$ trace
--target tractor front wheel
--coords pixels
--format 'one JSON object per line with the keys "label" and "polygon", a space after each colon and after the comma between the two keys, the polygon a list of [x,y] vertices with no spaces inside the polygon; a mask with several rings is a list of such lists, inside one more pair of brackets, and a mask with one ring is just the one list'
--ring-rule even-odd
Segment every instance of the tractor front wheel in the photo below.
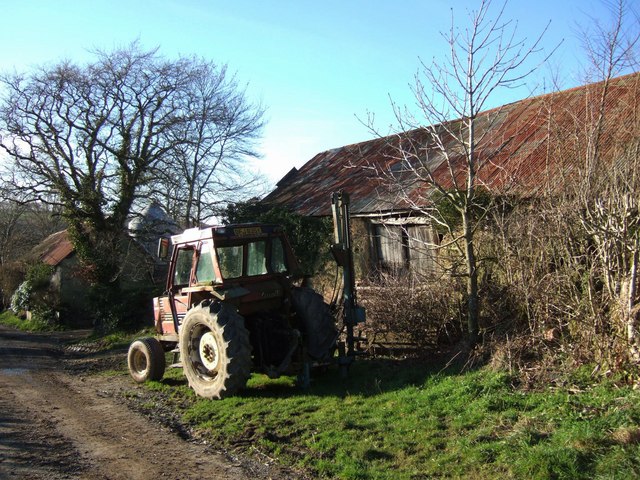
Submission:
{"label": "tractor front wheel", "polygon": [[158,340],[152,337],[147,337],[134,341],[129,348],[127,358],[128,368],[131,375],[135,382],[142,383],[148,380],[158,381],[162,379],[165,369],[165,352]]}
{"label": "tractor front wheel", "polygon": [[207,398],[221,398],[229,396],[245,386],[250,375],[251,365],[251,351],[249,333],[244,324],[244,320],[231,306],[215,303],[210,305],[202,304],[189,310],[180,328],[179,344],[183,369],[190,385],[197,395]]}

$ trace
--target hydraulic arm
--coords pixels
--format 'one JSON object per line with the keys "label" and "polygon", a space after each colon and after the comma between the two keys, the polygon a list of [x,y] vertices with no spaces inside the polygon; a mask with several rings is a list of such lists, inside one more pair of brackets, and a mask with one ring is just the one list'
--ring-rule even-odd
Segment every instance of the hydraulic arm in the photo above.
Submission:
{"label": "hydraulic arm", "polygon": [[356,355],[355,348],[356,338],[354,334],[354,328],[357,324],[365,321],[365,310],[358,305],[355,284],[355,275],[350,227],[349,196],[345,191],[332,193],[332,209],[334,228],[334,243],[330,248],[338,265],[342,267],[343,277],[343,291],[342,295],[343,307],[343,321],[346,331],[346,359],[349,364]]}

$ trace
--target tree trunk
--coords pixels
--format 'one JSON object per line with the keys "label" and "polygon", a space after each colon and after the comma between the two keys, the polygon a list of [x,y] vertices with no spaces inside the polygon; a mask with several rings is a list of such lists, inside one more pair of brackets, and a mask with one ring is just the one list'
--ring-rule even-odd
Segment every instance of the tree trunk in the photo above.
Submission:
{"label": "tree trunk", "polygon": [[479,327],[479,309],[478,278],[477,265],[473,240],[473,230],[469,216],[469,211],[463,213],[463,230],[465,246],[465,256],[467,280],[467,317],[469,340],[472,345],[478,341]]}
{"label": "tree trunk", "polygon": [[640,313],[636,303],[637,285],[637,278],[639,258],[639,253],[637,247],[633,253],[631,259],[631,264],[630,273],[628,278],[621,293],[621,297],[623,313],[623,317],[627,332],[627,337],[629,348],[629,353],[632,360],[636,362],[640,362],[640,334],[638,331],[638,314]]}

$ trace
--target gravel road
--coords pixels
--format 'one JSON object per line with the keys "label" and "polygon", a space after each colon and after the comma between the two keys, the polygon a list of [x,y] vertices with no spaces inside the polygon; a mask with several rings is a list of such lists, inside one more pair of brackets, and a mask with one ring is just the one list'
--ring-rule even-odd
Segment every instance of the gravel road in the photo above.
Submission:
{"label": "gravel road", "polygon": [[[62,347],[66,337],[74,334],[26,334],[0,325],[0,479],[128,479],[247,479],[285,478],[289,476],[276,468],[267,466],[248,458],[232,458],[206,445],[186,439],[182,435],[129,409],[122,401],[123,392],[140,388],[126,377],[108,377],[91,374],[91,364],[96,362],[95,355],[68,355]],[[126,361],[124,351],[117,361]]]}

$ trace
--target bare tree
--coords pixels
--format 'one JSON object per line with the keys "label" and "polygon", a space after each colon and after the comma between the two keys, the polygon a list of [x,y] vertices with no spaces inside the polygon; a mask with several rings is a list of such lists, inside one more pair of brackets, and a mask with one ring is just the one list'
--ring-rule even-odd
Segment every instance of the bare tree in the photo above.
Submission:
{"label": "bare tree", "polygon": [[[483,0],[477,10],[469,12],[469,25],[465,28],[457,27],[453,20],[450,30],[443,37],[446,43],[448,54],[445,60],[434,59],[431,63],[422,62],[420,70],[416,76],[413,91],[419,111],[418,117],[394,105],[401,132],[392,137],[397,161],[389,171],[379,173],[397,186],[401,201],[420,214],[429,217],[433,223],[449,232],[449,245],[457,249],[464,261],[466,285],[468,334],[472,343],[478,339],[479,325],[478,260],[476,256],[475,234],[488,208],[480,193],[490,187],[483,183],[479,174],[491,161],[487,154],[479,155],[479,150],[484,149],[485,136],[502,117],[499,110],[484,116],[481,125],[478,116],[500,90],[519,87],[535,68],[527,67],[529,59],[539,51],[539,44],[542,35],[531,42],[516,39],[517,23],[504,19],[506,2],[494,10],[491,0]],[[499,153],[509,140],[505,139],[503,144],[490,146],[494,153]],[[416,185],[423,186],[422,193],[416,194]],[[416,135],[414,128],[423,131],[423,135]],[[399,176],[398,171],[406,172]],[[453,219],[449,214],[453,210]]]}
{"label": "bare tree", "polygon": [[544,140],[548,161],[546,183],[535,198],[523,203],[502,219],[495,215],[493,226],[499,226],[495,246],[501,250],[494,255],[502,260],[496,267],[505,286],[516,291],[515,298],[522,303],[518,310],[525,313],[533,334],[549,333],[554,340],[564,338],[570,340],[573,360],[605,362],[611,367],[627,365],[626,360],[640,361],[638,273],[640,179],[638,175],[640,167],[640,103],[640,79],[637,74],[620,76],[637,70],[637,48],[640,36],[638,17],[624,0],[609,3],[611,18],[593,20],[582,33],[589,63],[585,77],[589,83],[576,90],[547,95],[540,99],[549,125]]}
{"label": "bare tree", "polygon": [[600,139],[604,123],[607,98],[609,94],[609,86],[613,78],[626,72],[633,71],[638,67],[637,48],[640,37],[640,29],[636,28],[640,18],[637,12],[632,9],[626,0],[604,0],[603,3],[608,7],[611,18],[606,24],[599,18],[591,18],[591,22],[581,31],[581,38],[588,62],[585,72],[585,83],[597,82],[601,83],[595,97],[590,99],[587,108],[586,122],[581,119],[586,130],[587,148],[584,149],[585,169],[583,173],[587,175],[587,180],[597,169],[597,161],[600,156]]}
{"label": "bare tree", "polygon": [[220,206],[247,194],[258,178],[246,169],[246,158],[259,156],[254,147],[263,127],[263,109],[247,100],[246,92],[240,89],[234,76],[229,76],[226,66],[218,67],[211,63],[199,63],[198,73],[189,91],[189,107],[193,114],[190,119],[172,132],[176,139],[177,147],[161,162],[160,175],[162,189],[163,204],[170,203],[170,209],[178,215],[185,227],[197,226],[219,212]]}
{"label": "bare tree", "polygon": [[[606,296],[611,304],[610,311],[614,319],[618,318],[626,334],[629,354],[636,362],[640,362],[640,339],[638,287],[640,244],[640,180],[637,175],[640,164],[640,118],[637,114],[640,85],[635,81],[626,86],[635,92],[635,103],[626,105],[624,118],[616,115],[612,97],[618,101],[613,90],[615,76],[638,69],[638,48],[640,44],[639,14],[624,0],[607,3],[611,16],[610,21],[606,24],[594,19],[590,27],[583,31],[582,36],[589,63],[587,78],[598,83],[586,91],[584,116],[575,118],[578,128],[584,132],[583,143],[576,149],[583,159],[576,191],[582,225],[594,248],[594,271],[605,287]],[[611,132],[611,124],[616,122],[615,132]]]}
{"label": "bare tree", "polygon": [[18,284],[22,281],[28,255],[31,249],[49,235],[64,228],[62,219],[56,209],[44,204],[17,201],[12,184],[0,184],[0,305],[6,305]]}
{"label": "bare tree", "polygon": [[[64,61],[52,66],[44,66],[27,74],[8,74],[0,77],[5,92],[0,105],[1,147],[12,161],[11,168],[15,190],[38,200],[58,204],[67,223],[75,248],[85,267],[85,274],[95,284],[117,288],[121,267],[122,235],[133,205],[141,195],[147,195],[157,178],[161,163],[185,153],[199,160],[211,155],[213,141],[210,137],[220,119],[203,109],[201,90],[205,91],[219,73],[210,63],[191,58],[165,59],[158,55],[157,50],[143,51],[135,43],[111,52],[97,51],[93,62],[85,65]],[[220,98],[217,113],[237,110],[236,97],[230,93]],[[201,182],[204,169],[187,179],[193,182]],[[221,82],[230,92],[236,84]],[[259,123],[260,115],[249,118]]]}

